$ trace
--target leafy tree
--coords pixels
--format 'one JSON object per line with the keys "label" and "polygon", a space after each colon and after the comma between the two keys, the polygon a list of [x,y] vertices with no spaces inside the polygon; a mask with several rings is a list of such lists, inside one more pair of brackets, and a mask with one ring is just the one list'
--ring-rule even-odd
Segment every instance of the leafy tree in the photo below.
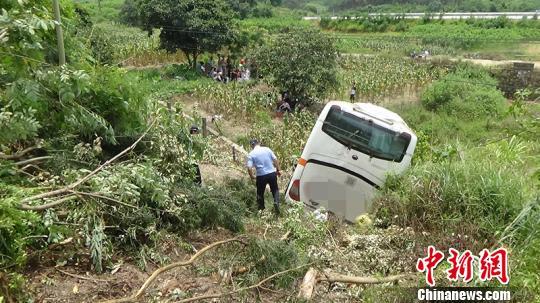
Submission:
{"label": "leafy tree", "polygon": [[241,19],[252,17],[259,17],[266,18],[274,16],[271,7],[272,6],[278,6],[281,4],[281,0],[271,0],[268,4],[268,1],[256,0],[226,0],[232,9],[232,10],[236,12]]}
{"label": "leafy tree", "polygon": [[229,5],[223,0],[134,0],[142,26],[146,30],[150,33],[155,29],[161,29],[160,36],[161,47],[172,52],[179,50],[183,51],[194,69],[195,69],[197,57],[204,52],[215,52],[226,46],[233,41],[237,33],[234,18],[234,13]]}
{"label": "leafy tree", "polygon": [[428,11],[431,12],[438,12],[442,11],[443,7],[442,3],[439,1],[433,1],[429,3],[428,7]]}
{"label": "leafy tree", "polygon": [[315,98],[325,98],[337,85],[337,50],[332,40],[315,30],[295,30],[289,33],[279,35],[268,43],[259,47],[252,56],[260,74],[271,84],[283,90],[289,91],[292,97],[307,100]]}
{"label": "leafy tree", "polygon": [[137,5],[136,0],[127,0],[123,3],[119,16],[121,21],[124,23],[134,26],[142,26],[141,22],[141,18]]}
{"label": "leafy tree", "polygon": [[252,12],[254,7],[256,6],[257,2],[256,0],[227,0],[227,2],[234,11],[238,14],[241,19],[247,18]]}

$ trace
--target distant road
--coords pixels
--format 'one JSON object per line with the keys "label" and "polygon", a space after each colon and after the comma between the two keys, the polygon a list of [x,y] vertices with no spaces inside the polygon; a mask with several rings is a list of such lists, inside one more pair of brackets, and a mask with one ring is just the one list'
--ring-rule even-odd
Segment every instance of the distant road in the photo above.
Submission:
{"label": "distant road", "polygon": [[[505,16],[509,19],[532,19],[536,16],[540,15],[540,12],[457,12],[453,13],[432,13],[432,18],[436,19],[440,18],[449,20],[454,19],[466,19],[470,18],[483,19],[493,19],[501,16]],[[407,19],[420,19],[424,17],[427,13],[370,13],[369,16],[403,16]],[[322,18],[319,16],[315,16],[311,17],[304,17],[303,20],[319,20]],[[342,16],[334,16],[330,18],[334,20],[345,18]],[[351,19],[355,19],[357,17],[350,17]]]}

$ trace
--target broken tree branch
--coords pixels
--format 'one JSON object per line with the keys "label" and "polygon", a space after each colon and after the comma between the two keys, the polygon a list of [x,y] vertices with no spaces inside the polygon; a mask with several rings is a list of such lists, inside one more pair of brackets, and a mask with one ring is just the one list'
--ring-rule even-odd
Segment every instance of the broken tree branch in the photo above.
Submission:
{"label": "broken tree branch", "polygon": [[202,255],[207,251],[213,248],[227,243],[233,242],[237,242],[244,243],[238,238],[233,238],[226,240],[215,242],[201,249],[196,253],[188,260],[179,262],[172,263],[166,266],[159,268],[153,272],[151,276],[146,280],[136,293],[129,297],[125,298],[109,300],[101,303],[111,303],[132,302],[136,300],[142,296],[146,290],[151,284],[159,275],[172,269],[177,267],[189,265],[193,263],[198,258]]}
{"label": "broken tree branch", "polygon": [[94,193],[75,191],[69,191],[72,193],[78,195],[88,196],[91,197],[105,200],[113,202],[130,208],[135,209],[139,209],[139,208],[135,206],[121,201],[107,196],[103,195],[100,193]]}
{"label": "broken tree branch", "polygon": [[267,241],[266,236],[268,229],[270,226],[269,224],[266,224],[266,227],[263,234],[263,238],[265,241],[266,239]]}
{"label": "broken tree branch", "polygon": [[328,272],[321,276],[317,281],[338,282],[352,284],[378,284],[398,281],[412,276],[414,275],[408,274],[402,274],[384,277],[379,278],[377,277],[366,277],[350,276],[334,273]]}
{"label": "broken tree branch", "polygon": [[18,159],[22,157],[26,154],[34,150],[41,148],[40,146],[31,146],[33,147],[29,147],[21,151],[15,153],[11,155],[7,155],[3,153],[0,153],[0,159],[5,160],[14,160]]}
{"label": "broken tree branch", "polygon": [[257,289],[261,287],[265,283],[281,275],[300,269],[304,267],[312,265],[314,263],[310,263],[302,265],[297,267],[279,272],[272,275],[260,281],[256,284],[249,286],[237,289],[229,292],[223,293],[204,295],[194,297],[185,299],[178,301],[178,303],[185,303],[203,300],[222,297],[231,295],[237,293],[256,288]]}
{"label": "broken tree branch", "polygon": [[82,280],[86,280],[91,281],[95,283],[100,282],[110,282],[113,280],[107,280],[92,278],[70,273],[59,269],[60,268],[56,268],[57,271],[65,275],[76,278]]}
{"label": "broken tree branch", "polygon": [[26,198],[21,201],[20,209],[27,210],[41,210],[49,208],[59,205],[61,203],[50,204],[47,208],[42,205],[38,206],[33,206],[27,205],[28,202],[41,199],[55,196],[67,193],[73,190],[78,186],[82,184],[88,180],[107,166],[130,151],[134,149],[139,142],[147,135],[150,130],[154,125],[156,120],[154,120],[141,136],[130,146],[125,149],[121,152],[98,167],[84,177],[78,180],[63,188],[43,193]]}
{"label": "broken tree branch", "polygon": [[316,284],[320,281],[324,281],[332,283],[337,282],[351,284],[377,284],[393,282],[414,276],[414,274],[402,274],[378,278],[379,277],[367,277],[349,276],[331,272],[327,270],[323,273],[321,273],[314,268],[310,268],[304,277],[297,297],[306,300],[311,300]]}
{"label": "broken tree branch", "polygon": [[282,241],[283,241],[287,240],[291,233],[291,231],[289,230],[279,239]]}
{"label": "broken tree branch", "polygon": [[69,194],[61,198],[52,202],[40,205],[32,206],[25,204],[19,205],[19,209],[23,210],[32,211],[40,211],[48,209],[54,207],[63,203],[69,201],[73,200],[77,198],[77,195],[73,194]]}
{"label": "broken tree branch", "polygon": [[19,166],[28,164],[45,160],[48,160],[54,158],[51,156],[44,156],[40,157],[37,157],[24,160],[20,161],[19,161],[13,164]]}

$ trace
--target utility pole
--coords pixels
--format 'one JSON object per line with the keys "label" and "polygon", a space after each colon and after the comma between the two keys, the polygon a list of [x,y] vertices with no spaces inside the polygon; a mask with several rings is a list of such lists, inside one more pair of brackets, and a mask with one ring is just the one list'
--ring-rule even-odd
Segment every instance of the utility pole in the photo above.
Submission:
{"label": "utility pole", "polygon": [[60,16],[60,9],[58,0],[53,0],[53,8],[56,22],[55,26],[57,38],[57,44],[59,60],[59,65],[61,66],[65,64],[66,63],[65,54],[63,35]]}

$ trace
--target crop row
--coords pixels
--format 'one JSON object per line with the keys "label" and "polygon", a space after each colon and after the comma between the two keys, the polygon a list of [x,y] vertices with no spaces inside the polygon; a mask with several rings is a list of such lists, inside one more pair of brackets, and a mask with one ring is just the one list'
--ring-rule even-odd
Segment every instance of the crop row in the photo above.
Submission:
{"label": "crop row", "polygon": [[349,90],[353,84],[356,86],[357,95],[372,98],[391,96],[410,90],[415,90],[438,78],[447,73],[447,68],[434,64],[429,61],[423,61],[413,60],[401,57],[368,56],[356,55],[343,56],[340,62],[341,67],[340,76],[340,96]]}
{"label": "crop row", "polygon": [[226,84],[216,83],[201,85],[197,88],[195,93],[199,99],[203,100],[202,104],[207,110],[243,120],[253,120],[256,112],[271,110],[275,105],[278,99],[278,95],[275,91],[263,86],[253,85],[253,83],[249,83],[231,82]]}

